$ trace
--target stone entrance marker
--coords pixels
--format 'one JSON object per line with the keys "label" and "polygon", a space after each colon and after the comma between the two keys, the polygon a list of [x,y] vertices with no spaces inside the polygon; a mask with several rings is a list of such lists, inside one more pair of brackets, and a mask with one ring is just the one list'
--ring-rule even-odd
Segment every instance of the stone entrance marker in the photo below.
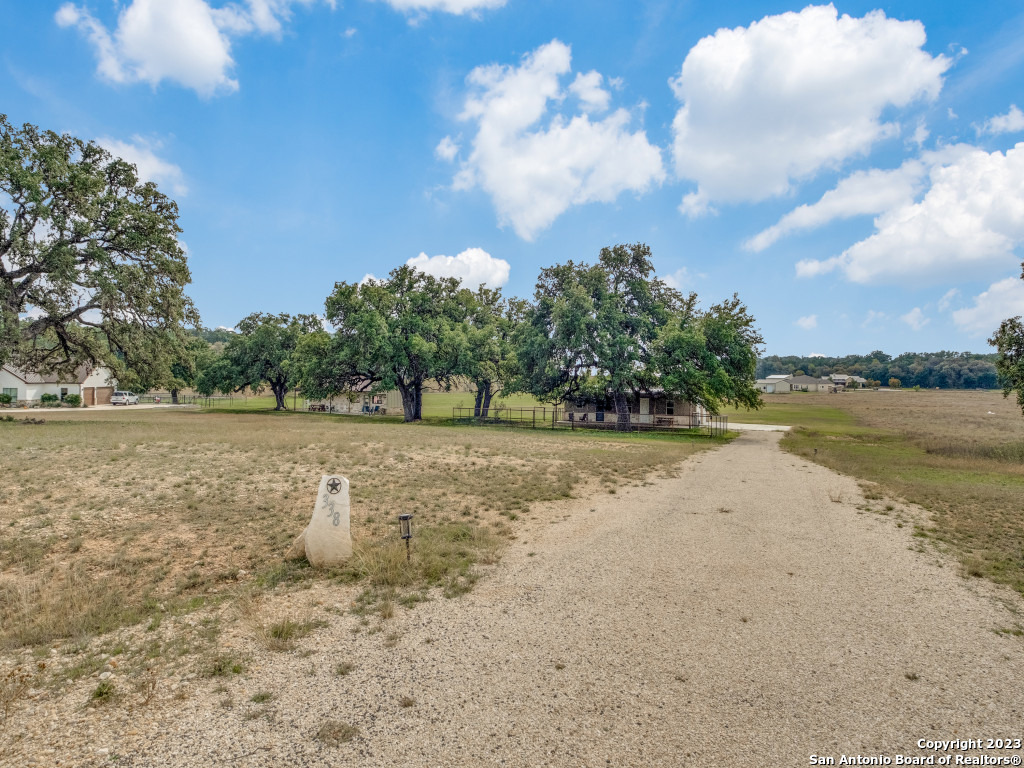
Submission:
{"label": "stone entrance marker", "polygon": [[294,541],[287,556],[292,559],[300,558],[304,555],[313,566],[331,566],[341,564],[352,555],[350,521],[349,482],[345,477],[334,475],[322,475],[313,514],[309,525]]}

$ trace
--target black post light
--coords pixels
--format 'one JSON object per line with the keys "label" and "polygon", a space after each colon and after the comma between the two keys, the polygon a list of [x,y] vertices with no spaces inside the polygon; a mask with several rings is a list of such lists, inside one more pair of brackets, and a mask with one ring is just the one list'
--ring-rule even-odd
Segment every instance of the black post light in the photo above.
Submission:
{"label": "black post light", "polygon": [[410,543],[412,535],[412,526],[411,522],[413,515],[409,513],[399,515],[399,519],[401,528],[401,538],[405,540],[407,553],[407,563],[411,562]]}

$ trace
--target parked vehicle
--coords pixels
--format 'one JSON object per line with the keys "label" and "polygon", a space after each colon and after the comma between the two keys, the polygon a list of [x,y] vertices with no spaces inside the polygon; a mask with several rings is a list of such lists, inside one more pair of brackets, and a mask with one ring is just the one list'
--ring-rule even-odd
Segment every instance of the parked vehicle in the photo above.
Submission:
{"label": "parked vehicle", "polygon": [[139,396],[129,391],[115,391],[111,397],[110,401],[111,405],[131,405],[139,403]]}

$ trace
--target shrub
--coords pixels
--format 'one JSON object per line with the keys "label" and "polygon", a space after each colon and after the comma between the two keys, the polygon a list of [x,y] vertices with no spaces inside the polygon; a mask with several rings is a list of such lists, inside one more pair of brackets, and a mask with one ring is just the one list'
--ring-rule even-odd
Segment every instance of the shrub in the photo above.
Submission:
{"label": "shrub", "polygon": [[896,378],[889,378],[888,385],[890,388],[897,389],[901,387],[901,381]]}
{"label": "shrub", "polygon": [[53,404],[59,402],[59,398],[57,395],[49,393],[45,393],[40,396],[40,402],[45,405]]}
{"label": "shrub", "polygon": [[64,403],[70,407],[80,407],[82,402],[81,396],[76,394],[70,394],[65,396]]}
{"label": "shrub", "polygon": [[12,403],[13,399],[11,395],[7,393],[0,393],[0,405],[8,406]]}

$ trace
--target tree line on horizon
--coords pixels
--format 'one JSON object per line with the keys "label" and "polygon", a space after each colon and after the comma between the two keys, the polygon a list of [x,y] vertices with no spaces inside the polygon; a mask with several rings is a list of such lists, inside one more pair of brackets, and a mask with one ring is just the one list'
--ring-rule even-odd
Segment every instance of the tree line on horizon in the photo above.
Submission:
{"label": "tree line on horizon", "polygon": [[947,351],[924,353],[909,352],[893,357],[877,349],[866,355],[848,355],[840,357],[810,356],[767,356],[758,360],[756,370],[757,378],[762,379],[772,375],[802,373],[816,378],[827,377],[834,373],[860,376],[866,379],[885,382],[895,378],[905,387],[952,389],[994,389],[1000,387],[1000,378],[997,366],[998,354],[983,354]]}

